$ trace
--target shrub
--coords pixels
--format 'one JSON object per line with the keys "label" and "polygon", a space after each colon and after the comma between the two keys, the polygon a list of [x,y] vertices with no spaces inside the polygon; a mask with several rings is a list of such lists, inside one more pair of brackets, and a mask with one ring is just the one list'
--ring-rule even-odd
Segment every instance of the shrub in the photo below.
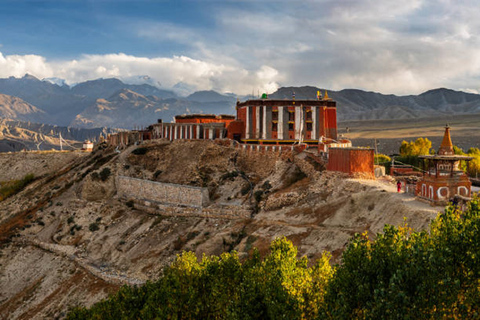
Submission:
{"label": "shrub", "polygon": [[67,220],[67,223],[70,224],[74,222],[74,216],[70,216]]}
{"label": "shrub", "polygon": [[263,197],[264,192],[260,190],[256,191],[254,194],[254,199],[257,201],[255,202],[260,202],[262,199],[262,195]]}
{"label": "shrub", "polygon": [[188,233],[186,239],[187,237],[187,241],[188,241],[194,238],[200,234],[200,232],[198,231],[192,231],[194,232],[190,232]]}
{"label": "shrub", "polygon": [[23,179],[10,181],[4,184],[0,187],[0,201],[21,191],[22,190],[30,183],[34,180],[34,175],[32,174],[28,174],[21,178]]}
{"label": "shrub", "polygon": [[89,230],[92,232],[94,232],[98,230],[99,230],[99,226],[98,223],[94,222],[96,223],[91,223],[89,226]]}
{"label": "shrub", "polygon": [[270,190],[272,187],[269,181],[267,181],[269,180],[265,181],[261,188],[266,191]]}
{"label": "shrub", "polygon": [[105,182],[109,177],[111,174],[111,170],[109,168],[105,168],[100,172],[99,176],[101,180]]}
{"label": "shrub", "polygon": [[232,181],[239,175],[238,171],[230,171],[232,172],[228,172],[222,175],[220,179],[223,180],[227,180],[227,179]]}
{"label": "shrub", "polygon": [[251,189],[250,184],[247,184],[243,186],[241,190],[241,194],[244,195],[248,194],[249,193]]}

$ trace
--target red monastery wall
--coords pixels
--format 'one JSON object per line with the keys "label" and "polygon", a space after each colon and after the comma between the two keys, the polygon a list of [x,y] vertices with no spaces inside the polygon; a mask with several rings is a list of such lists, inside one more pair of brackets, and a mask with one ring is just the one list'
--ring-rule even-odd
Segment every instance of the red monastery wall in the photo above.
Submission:
{"label": "red monastery wall", "polygon": [[343,172],[352,175],[360,173],[369,175],[374,176],[374,150],[365,148],[329,148],[329,156],[328,161],[327,170]]}

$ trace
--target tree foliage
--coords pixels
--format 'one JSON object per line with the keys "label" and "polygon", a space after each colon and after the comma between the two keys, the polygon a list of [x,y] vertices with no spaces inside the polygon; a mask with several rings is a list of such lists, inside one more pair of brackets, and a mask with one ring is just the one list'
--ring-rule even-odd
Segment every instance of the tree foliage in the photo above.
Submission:
{"label": "tree foliage", "polygon": [[374,163],[377,165],[383,165],[386,169],[387,172],[389,172],[391,165],[391,158],[388,156],[384,154],[375,154],[374,157]]}
{"label": "tree foliage", "polygon": [[419,138],[414,141],[406,142],[408,141],[402,141],[401,145],[399,149],[400,157],[395,159],[403,163],[411,165],[415,167],[421,167],[421,161],[418,157],[422,155],[427,155],[435,152],[431,149],[432,143],[428,138]]}
{"label": "tree foliage", "polygon": [[469,209],[463,212],[452,206],[446,208],[445,213],[439,215],[431,225],[429,231],[415,232],[406,225],[398,228],[386,226],[383,234],[379,234],[374,242],[370,241],[366,234],[354,236],[343,255],[343,262],[330,282],[325,299],[326,303],[326,315],[332,318],[403,319],[419,319],[460,318],[471,319],[480,317],[480,294],[479,290],[480,272],[480,220],[479,201],[476,199],[469,204]]}
{"label": "tree foliage", "polygon": [[467,168],[467,172],[470,176],[475,177],[477,177],[480,172],[480,150],[477,148],[470,148],[467,153],[467,155],[473,157],[473,158],[468,164]]}
{"label": "tree foliage", "polygon": [[419,138],[414,141],[416,142],[410,141],[411,142],[403,141],[402,142],[400,148],[400,155],[403,157],[409,157],[414,156],[427,155],[431,153],[431,149],[432,145],[431,141],[427,138]]}
{"label": "tree foliage", "polygon": [[199,261],[193,252],[185,252],[178,256],[175,262],[166,269],[158,281],[147,283],[141,287],[122,287],[118,293],[88,309],[80,307],[72,310],[67,319],[314,319],[319,313],[319,308],[323,303],[323,297],[328,281],[334,272],[329,262],[330,255],[326,254],[315,264],[309,268],[307,258],[297,259],[297,248],[284,237],[272,242],[269,254],[262,260],[257,250],[245,262],[241,263],[236,252],[224,253],[219,257],[213,256],[209,257],[205,256]]}
{"label": "tree foliage", "polygon": [[166,269],[158,281],[148,283],[141,287],[122,287],[118,293],[88,309],[76,308],[68,314],[67,319],[441,319],[472,319],[480,317],[480,201],[476,197],[463,212],[451,205],[431,223],[429,230],[416,232],[405,224],[399,227],[385,226],[383,233],[377,235],[375,240],[370,239],[367,233],[355,235],[346,247],[340,264],[332,268],[329,263],[330,257],[327,253],[310,268],[307,258],[298,258],[297,248],[285,238],[275,240],[271,245],[269,254],[262,259],[256,251],[242,263],[235,252],[223,254],[219,257],[203,257],[199,262],[193,253],[185,252],[177,257],[176,261]]}

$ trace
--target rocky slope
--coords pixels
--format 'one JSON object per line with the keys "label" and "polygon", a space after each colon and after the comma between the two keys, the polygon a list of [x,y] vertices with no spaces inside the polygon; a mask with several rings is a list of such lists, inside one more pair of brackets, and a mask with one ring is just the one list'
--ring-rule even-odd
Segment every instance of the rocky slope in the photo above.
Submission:
{"label": "rocky slope", "polygon": [[[322,171],[322,164],[311,155],[285,153],[281,155],[243,152],[227,143],[219,145],[209,141],[156,141],[141,146],[141,153],[135,145],[119,153],[111,149],[102,149],[90,154],[57,154],[59,161],[51,161],[38,155],[25,158],[18,154],[0,155],[0,164],[12,170],[0,172],[0,182],[16,178],[22,173],[33,172],[38,178],[22,192],[0,203],[0,314],[3,319],[37,319],[62,317],[68,308],[77,304],[90,305],[124,284],[140,284],[159,275],[163,267],[183,250],[193,250],[199,257],[235,249],[244,257],[256,246],[263,254],[274,237],[286,236],[298,246],[300,254],[313,258],[319,257],[324,250],[330,250],[337,262],[346,243],[355,232],[379,232],[385,223],[400,225],[405,217],[410,225],[418,229],[425,228],[436,212],[420,205],[412,209],[398,196],[380,189],[374,184],[364,184],[330,172]],[[202,215],[182,207],[155,209],[142,205],[144,201],[118,198],[115,178],[119,175],[208,188],[211,202]],[[221,214],[222,210],[233,212],[228,217]],[[235,216],[235,212],[249,214],[245,216]]]}
{"label": "rocky slope", "polygon": [[0,94],[0,118],[17,119],[21,121],[36,121],[41,122],[46,120],[46,116],[45,112],[26,102],[19,98],[3,94]]}
{"label": "rocky slope", "polygon": [[72,146],[76,148],[81,148],[84,140],[97,140],[102,134],[105,138],[107,134],[117,131],[106,128],[86,129],[67,127],[61,127],[39,123],[5,119],[0,119],[0,152],[12,152],[24,150],[49,150],[53,149],[60,150],[60,135],[69,144],[63,143],[64,150],[73,150]]}

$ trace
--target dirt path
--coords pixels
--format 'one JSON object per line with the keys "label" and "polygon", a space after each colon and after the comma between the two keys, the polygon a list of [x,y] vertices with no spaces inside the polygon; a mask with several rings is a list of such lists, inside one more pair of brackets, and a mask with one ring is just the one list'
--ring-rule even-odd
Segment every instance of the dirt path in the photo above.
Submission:
{"label": "dirt path", "polygon": [[88,259],[82,258],[77,255],[78,253],[76,248],[72,246],[49,243],[25,237],[17,242],[25,244],[37,247],[46,251],[62,257],[66,257],[94,276],[103,280],[109,283],[120,285],[141,285],[145,283],[145,280],[129,277],[122,273],[111,268],[99,267],[91,263]]}
{"label": "dirt path", "polygon": [[403,204],[414,210],[425,211],[425,212],[436,213],[444,210],[444,206],[433,206],[427,203],[418,200],[412,195],[408,193],[402,192],[398,193],[396,185],[392,183],[385,179],[380,178],[375,180],[353,179],[349,179],[349,180],[357,182],[361,184],[370,186],[378,189],[379,190],[383,190],[391,194],[396,198],[402,201]]}

